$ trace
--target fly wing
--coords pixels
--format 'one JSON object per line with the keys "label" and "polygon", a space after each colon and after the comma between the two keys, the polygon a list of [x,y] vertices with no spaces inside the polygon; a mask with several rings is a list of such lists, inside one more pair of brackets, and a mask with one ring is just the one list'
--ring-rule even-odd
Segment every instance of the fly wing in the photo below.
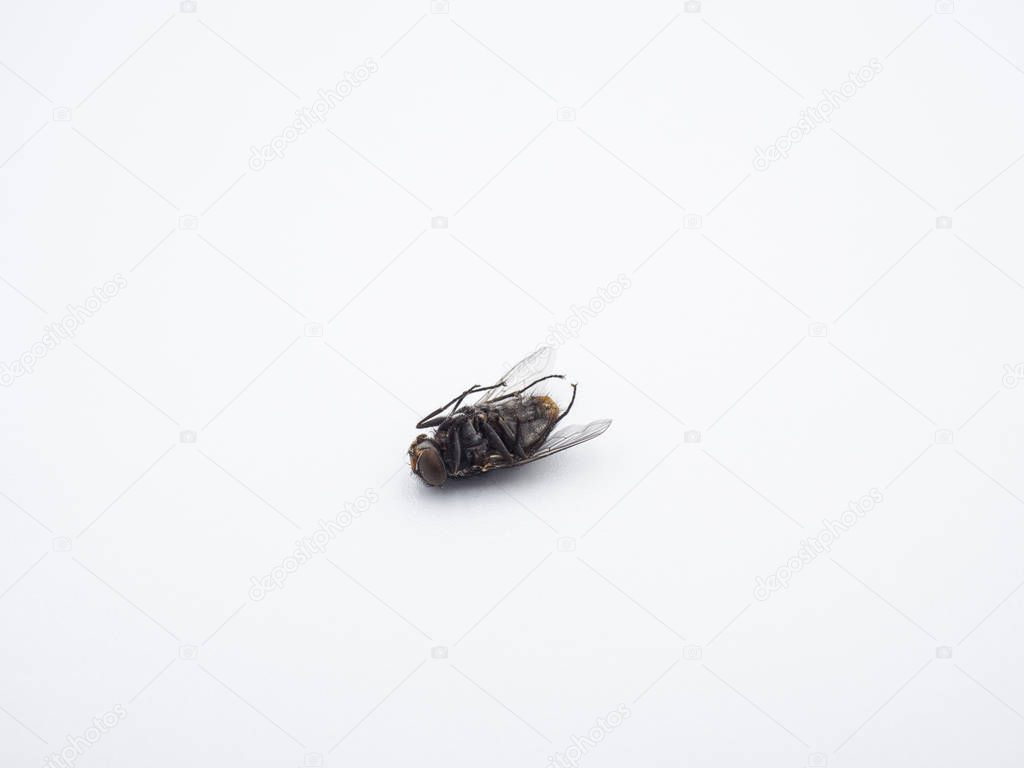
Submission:
{"label": "fly wing", "polygon": [[479,405],[496,399],[511,392],[518,391],[533,381],[547,375],[552,369],[554,364],[555,350],[549,346],[544,346],[539,348],[515,365],[496,382],[498,386],[485,392],[475,404]]}
{"label": "fly wing", "polygon": [[551,435],[537,451],[526,459],[515,463],[519,464],[529,463],[575,446],[595,438],[604,433],[613,422],[609,419],[602,419],[591,422],[586,425],[574,425],[566,427]]}

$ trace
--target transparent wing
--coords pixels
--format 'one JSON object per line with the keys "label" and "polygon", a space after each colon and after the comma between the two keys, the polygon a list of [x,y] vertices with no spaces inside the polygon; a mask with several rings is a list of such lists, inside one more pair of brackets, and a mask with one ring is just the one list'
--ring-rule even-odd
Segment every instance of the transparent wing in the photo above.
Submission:
{"label": "transparent wing", "polygon": [[518,464],[529,463],[575,446],[595,438],[604,433],[613,422],[609,419],[600,419],[585,425],[571,425],[560,430],[549,437],[538,451],[527,459],[517,462]]}
{"label": "transparent wing", "polygon": [[496,399],[504,395],[521,389],[533,381],[550,373],[553,368],[555,355],[555,349],[549,346],[544,346],[539,348],[515,365],[494,383],[501,385],[483,393],[482,397],[476,401],[477,405]]}

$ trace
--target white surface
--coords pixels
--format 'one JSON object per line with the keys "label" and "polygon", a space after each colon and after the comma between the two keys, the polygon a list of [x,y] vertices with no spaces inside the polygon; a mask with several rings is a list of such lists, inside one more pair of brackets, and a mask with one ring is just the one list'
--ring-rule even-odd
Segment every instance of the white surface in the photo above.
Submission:
{"label": "white surface", "polygon": [[[292,4],[201,0],[196,14],[167,3],[7,3],[0,31],[0,185],[0,360],[11,363],[96,287],[120,274],[127,283],[76,331],[0,392],[0,764],[36,767],[119,705],[124,716],[68,762],[81,766],[194,766],[323,764],[544,766],[553,754],[569,765],[1018,766],[1024,758],[1024,561],[1024,385],[1024,265],[1019,205],[1024,191],[1024,15],[1014,2],[957,2],[954,14],[926,2],[707,2],[694,14],[679,2],[457,3],[437,14],[425,2]],[[560,368],[581,383],[575,420],[615,418],[601,439],[526,469],[435,491],[410,476],[404,458],[416,419],[466,386],[493,379],[617,278],[630,287],[559,346]],[[368,58],[379,70],[260,171],[249,168],[250,150],[274,139],[298,111]],[[298,540],[363,496],[378,501],[263,600],[250,599],[251,580],[279,566]],[[872,58],[882,70],[766,171],[754,169],[755,148],[768,145]],[[872,488],[883,500],[766,601],[754,588]],[[572,745],[621,704],[631,715],[579,759]]]}

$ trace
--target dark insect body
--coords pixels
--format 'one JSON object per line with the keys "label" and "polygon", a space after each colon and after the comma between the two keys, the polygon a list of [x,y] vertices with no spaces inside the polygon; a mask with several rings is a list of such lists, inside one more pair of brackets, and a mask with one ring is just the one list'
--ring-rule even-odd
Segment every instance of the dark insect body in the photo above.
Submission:
{"label": "dark insect body", "polygon": [[[552,349],[545,347],[520,362],[494,385],[483,387],[475,385],[422,419],[416,426],[420,429],[435,428],[433,435],[420,434],[409,448],[411,470],[429,485],[440,486],[449,478],[464,478],[497,469],[516,466],[534,461],[599,436],[609,427],[610,420],[597,421],[582,427],[570,427],[554,433],[554,427],[568,415],[575,401],[576,385],[571,385],[572,396],[563,410],[554,398],[536,389],[541,383],[565,380],[563,375],[537,375],[540,368],[549,366],[553,358]],[[462,406],[468,396],[482,394],[473,404]]]}

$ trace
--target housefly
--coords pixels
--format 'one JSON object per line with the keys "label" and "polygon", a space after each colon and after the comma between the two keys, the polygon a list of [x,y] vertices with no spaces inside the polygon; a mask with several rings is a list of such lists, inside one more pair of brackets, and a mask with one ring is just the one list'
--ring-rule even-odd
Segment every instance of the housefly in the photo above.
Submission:
{"label": "housefly", "polygon": [[[598,420],[583,426],[571,426],[555,431],[555,427],[568,415],[575,401],[577,384],[566,385],[564,375],[547,373],[553,364],[554,349],[543,346],[514,366],[494,384],[487,386],[474,385],[426,416],[416,426],[417,430],[435,428],[432,434],[420,434],[409,447],[411,470],[430,486],[441,486],[449,478],[465,478],[501,468],[515,467],[546,457],[597,437],[608,429],[612,420]],[[564,407],[565,397],[551,392],[565,388],[572,393]],[[472,395],[480,395],[471,404],[463,405],[464,401]]]}

